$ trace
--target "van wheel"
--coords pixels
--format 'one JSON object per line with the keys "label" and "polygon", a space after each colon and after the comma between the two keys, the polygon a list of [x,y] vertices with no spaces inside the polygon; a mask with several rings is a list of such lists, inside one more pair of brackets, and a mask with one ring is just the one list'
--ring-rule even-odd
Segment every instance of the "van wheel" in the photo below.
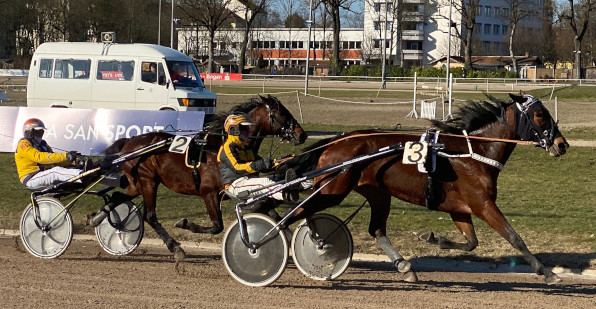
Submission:
{"label": "van wheel", "polygon": [[58,105],[54,106],[51,106],[51,108],[67,108],[69,107]]}
{"label": "van wheel", "polygon": [[164,108],[160,109],[160,111],[176,111],[174,109],[170,108]]}

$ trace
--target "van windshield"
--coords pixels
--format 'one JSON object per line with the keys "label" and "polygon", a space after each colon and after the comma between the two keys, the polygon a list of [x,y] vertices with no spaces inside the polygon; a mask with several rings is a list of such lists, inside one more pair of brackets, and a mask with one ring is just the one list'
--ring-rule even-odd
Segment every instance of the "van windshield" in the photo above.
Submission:
{"label": "van windshield", "polygon": [[175,61],[166,61],[167,67],[172,81],[176,87],[204,87],[199,74],[193,62]]}

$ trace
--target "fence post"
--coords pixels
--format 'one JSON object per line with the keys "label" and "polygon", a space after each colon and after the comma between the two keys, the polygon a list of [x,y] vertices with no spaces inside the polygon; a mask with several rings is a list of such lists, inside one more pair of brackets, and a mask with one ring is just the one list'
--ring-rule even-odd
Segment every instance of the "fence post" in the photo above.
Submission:
{"label": "fence post", "polygon": [[413,104],[413,108],[410,112],[406,117],[406,118],[411,117],[419,118],[416,109],[416,101],[417,83],[417,72],[414,72],[414,85]]}
{"label": "fence post", "polygon": [[[301,124],[304,124],[303,115],[301,105],[300,99],[299,92],[300,91],[296,90],[297,96],[297,98],[299,110],[301,122]],[[309,94],[305,93],[305,97]]]}

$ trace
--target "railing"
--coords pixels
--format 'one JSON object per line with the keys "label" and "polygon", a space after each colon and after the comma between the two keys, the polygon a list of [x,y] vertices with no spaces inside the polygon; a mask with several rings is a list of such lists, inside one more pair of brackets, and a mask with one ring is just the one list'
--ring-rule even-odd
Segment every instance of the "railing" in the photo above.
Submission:
{"label": "railing", "polygon": [[[596,79],[539,79],[517,78],[453,78],[453,84],[493,84],[516,85],[549,86],[565,85],[572,86],[596,86]],[[358,82],[381,83],[382,77],[362,76],[311,76],[308,77],[313,80],[320,80],[324,82],[335,82],[339,81],[350,82]],[[286,81],[304,81],[304,75],[286,75],[248,74],[243,74],[243,80],[260,80],[264,79]],[[423,77],[417,76],[418,83],[446,83],[446,77]],[[413,83],[415,77],[387,77],[386,80],[389,83]]]}

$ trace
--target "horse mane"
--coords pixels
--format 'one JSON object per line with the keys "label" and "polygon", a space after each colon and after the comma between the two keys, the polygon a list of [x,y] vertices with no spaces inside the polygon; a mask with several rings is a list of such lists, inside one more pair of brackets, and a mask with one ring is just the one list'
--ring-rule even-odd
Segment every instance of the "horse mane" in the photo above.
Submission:
{"label": "horse mane", "polygon": [[469,101],[454,113],[452,118],[443,121],[439,120],[431,120],[431,124],[438,129],[448,133],[461,134],[463,130],[470,132],[475,131],[490,123],[498,121],[502,121],[502,106],[505,107],[511,104],[493,97],[487,94],[490,100],[497,103],[499,106],[493,104],[487,101]]}
{"label": "horse mane", "polygon": [[262,102],[257,98],[252,98],[247,101],[239,104],[231,108],[230,112],[220,112],[214,115],[210,121],[207,126],[207,130],[212,133],[219,133],[223,132],[224,123],[226,118],[231,114],[236,113],[247,113],[257,107]]}

